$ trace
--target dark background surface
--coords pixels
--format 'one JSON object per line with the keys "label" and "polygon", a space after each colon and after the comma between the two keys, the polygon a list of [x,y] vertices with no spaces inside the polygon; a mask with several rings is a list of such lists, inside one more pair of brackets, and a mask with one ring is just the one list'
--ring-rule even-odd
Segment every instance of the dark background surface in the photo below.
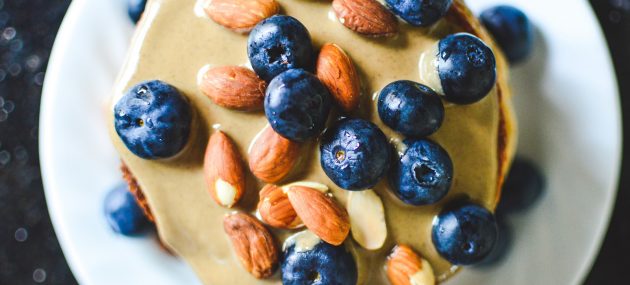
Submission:
{"label": "dark background surface", "polygon": [[[41,88],[49,55],[58,27],[71,0],[0,0],[0,284],[76,284],[60,249],[48,216],[39,169],[38,144],[38,117]],[[630,223],[627,219],[630,215],[629,178],[622,175],[614,214],[603,247],[585,284],[630,284],[625,278],[630,273]],[[630,96],[630,0],[590,0],[604,29],[614,62],[619,82],[620,94],[625,122],[630,114],[630,100],[624,97]],[[630,169],[630,155],[624,155],[622,174]],[[624,134],[630,133],[628,129],[629,124],[624,124]],[[624,149],[629,149],[630,143],[625,143]]]}

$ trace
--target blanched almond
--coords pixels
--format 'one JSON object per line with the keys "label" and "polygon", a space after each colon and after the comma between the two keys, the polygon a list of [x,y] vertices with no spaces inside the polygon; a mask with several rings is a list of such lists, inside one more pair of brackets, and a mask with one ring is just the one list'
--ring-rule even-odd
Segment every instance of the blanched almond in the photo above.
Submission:
{"label": "blanched almond", "polygon": [[321,241],[319,237],[307,229],[300,232],[296,233],[292,235],[287,238],[282,246],[283,251],[287,250],[290,246],[295,246],[294,249],[295,252],[306,252],[311,250],[317,246]]}
{"label": "blanched almond", "polygon": [[329,190],[328,186],[325,185],[321,183],[310,181],[296,181],[298,182],[293,182],[282,186],[283,192],[287,193],[290,188],[294,186],[299,186],[314,189],[319,191],[323,193],[327,193]]}
{"label": "blanched almond", "polygon": [[213,199],[220,205],[227,207],[231,207],[241,199],[245,189],[245,174],[240,155],[236,147],[230,138],[221,131],[217,131],[210,138],[206,151],[204,161],[204,172],[209,192]]}
{"label": "blanched almond", "polygon": [[369,250],[374,250],[382,247],[387,237],[387,229],[383,204],[379,196],[372,190],[366,190],[362,191],[352,191],[348,193],[347,208],[349,214],[351,225],[351,232],[355,241],[363,247]]}

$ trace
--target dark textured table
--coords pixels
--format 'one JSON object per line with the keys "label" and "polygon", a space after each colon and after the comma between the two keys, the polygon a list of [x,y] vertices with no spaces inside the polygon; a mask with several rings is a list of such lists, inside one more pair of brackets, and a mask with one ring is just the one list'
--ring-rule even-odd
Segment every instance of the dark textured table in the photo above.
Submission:
{"label": "dark textured table", "polygon": [[[62,254],[49,219],[40,177],[38,151],[38,117],[40,93],[48,58],[58,27],[69,4],[70,0],[0,0],[0,284],[76,284]],[[630,217],[630,179],[622,174],[615,210],[603,247],[585,284],[630,284],[621,278],[627,276],[630,265],[630,224],[625,217]],[[630,113],[630,89],[630,0],[590,0],[604,29],[614,61],[619,83],[621,100],[624,114]],[[622,172],[630,171],[630,155],[625,155]],[[624,124],[624,133],[630,133],[626,126],[630,124]]]}

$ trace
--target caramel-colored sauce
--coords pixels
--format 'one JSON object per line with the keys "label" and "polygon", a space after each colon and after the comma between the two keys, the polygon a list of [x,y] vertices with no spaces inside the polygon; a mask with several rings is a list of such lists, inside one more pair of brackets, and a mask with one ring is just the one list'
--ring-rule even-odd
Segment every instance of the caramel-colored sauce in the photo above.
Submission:
{"label": "caramel-colored sauce", "polygon": [[[199,14],[194,0],[150,0],[132,43],[126,62],[115,87],[112,105],[132,86],[144,80],[160,79],[178,88],[190,101],[195,112],[195,124],[190,144],[182,154],[169,160],[154,161],[141,159],[127,150],[113,129],[113,112],[109,114],[111,137],[122,158],[135,175],[149,202],[162,240],[180,256],[190,264],[205,284],[280,284],[279,273],[267,280],[257,280],[242,268],[223,229],[222,222],[225,214],[235,210],[253,213],[263,184],[248,173],[247,189],[242,201],[234,209],[226,209],[215,204],[207,191],[202,170],[203,155],[209,135],[215,127],[222,130],[236,142],[245,161],[249,144],[268,122],[262,112],[244,113],[219,107],[199,91],[197,85],[198,72],[205,66],[247,65],[247,36],[230,31]],[[432,220],[449,201],[465,196],[492,210],[497,199],[498,161],[497,157],[500,111],[496,87],[486,98],[472,105],[456,105],[445,102],[445,120],[438,132],[430,137],[450,153],[454,167],[453,183],[448,196],[435,205],[415,207],[403,205],[388,189],[387,179],[383,179],[374,189],[383,200],[388,230],[387,240],[381,249],[373,251],[363,249],[349,237],[345,244],[352,250],[358,263],[360,284],[387,284],[384,269],[385,257],[396,243],[408,244],[429,261],[439,279],[444,279],[453,274],[454,267],[438,255],[431,241]],[[431,28],[415,28],[401,22],[399,35],[388,39],[372,39],[357,34],[347,29],[333,18],[329,1],[278,0],[282,7],[282,13],[297,18],[308,28],[316,48],[328,42],[339,44],[354,61],[362,81],[362,105],[352,116],[369,119],[377,124],[393,142],[400,144],[401,137],[381,123],[374,107],[373,94],[392,81],[404,79],[422,82],[419,69],[419,61],[424,52],[431,52],[436,41],[448,34],[460,31],[444,19]],[[304,144],[300,162],[293,173],[283,182],[309,180],[326,184],[340,203],[346,205],[347,192],[337,187],[325,174],[320,166],[318,141]],[[295,231],[274,230],[280,244]],[[332,111],[330,122],[341,115]]]}

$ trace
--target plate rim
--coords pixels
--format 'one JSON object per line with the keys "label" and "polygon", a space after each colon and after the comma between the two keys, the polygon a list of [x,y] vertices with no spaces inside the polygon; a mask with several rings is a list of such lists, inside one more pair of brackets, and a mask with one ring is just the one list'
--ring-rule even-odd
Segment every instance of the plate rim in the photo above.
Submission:
{"label": "plate rim", "polygon": [[608,77],[613,81],[613,92],[616,94],[615,99],[615,117],[616,127],[615,133],[617,140],[615,143],[617,147],[614,151],[617,157],[614,167],[617,171],[611,174],[613,179],[612,184],[613,189],[606,202],[606,207],[604,215],[600,216],[600,222],[597,229],[596,240],[591,245],[588,258],[582,262],[582,266],[579,270],[580,274],[574,277],[574,284],[583,284],[586,279],[589,275],[595,263],[600,252],[607,234],[607,230],[610,226],[611,218],[614,211],[620,184],[621,170],[623,159],[623,127],[622,108],[620,99],[619,82],[617,76],[615,67],[609,45],[602,26],[592,6],[589,1],[583,1],[587,6],[587,12],[596,23],[595,27],[597,39],[596,41],[602,43],[606,51],[605,55],[606,61]]}
{"label": "plate rim", "polygon": [[[40,107],[39,128],[39,153],[41,177],[48,210],[53,228],[65,257],[74,276],[80,284],[86,284],[86,277],[88,273],[80,261],[79,255],[70,244],[67,227],[69,227],[58,209],[61,205],[62,198],[58,196],[59,192],[51,190],[55,184],[55,178],[47,174],[53,165],[51,153],[55,150],[43,143],[50,139],[52,128],[48,127],[51,115],[50,106],[58,94],[53,91],[58,84],[58,79],[60,72],[63,68],[63,64],[60,60],[66,53],[67,47],[71,42],[71,36],[78,27],[77,22],[80,18],[81,12],[90,0],[74,0],[70,5],[60,27],[51,52],[42,91]],[[614,151],[617,155],[614,165],[615,173],[610,175],[615,180],[611,183],[614,187],[605,203],[606,208],[600,217],[596,235],[596,240],[590,244],[589,253],[589,258],[585,259],[579,269],[580,274],[573,278],[575,284],[583,282],[587,277],[598,256],[607,234],[619,189],[619,182],[623,157],[623,125],[619,89],[619,84],[609,45],[607,41],[601,24],[590,4],[586,1],[587,9],[590,16],[596,23],[597,37],[596,41],[602,43],[607,51],[605,55],[608,75],[613,82],[613,90],[615,94],[615,116],[617,141],[615,142],[617,147]]]}
{"label": "plate rim", "polygon": [[68,235],[67,224],[62,217],[61,213],[57,210],[61,206],[59,201],[61,198],[56,195],[60,192],[49,190],[55,186],[55,177],[51,175],[47,175],[52,166],[52,159],[51,154],[53,151],[45,142],[49,140],[51,129],[47,127],[49,119],[52,115],[50,111],[55,92],[53,91],[58,83],[58,78],[63,65],[60,60],[66,52],[72,34],[77,27],[76,23],[79,19],[80,13],[84,8],[88,0],[76,0],[71,2],[58,30],[50,55],[41,94],[39,116],[39,134],[38,132],[40,169],[44,193],[48,211],[53,227],[53,229],[65,258],[74,277],[79,284],[87,284],[85,276],[87,276],[87,271],[83,266],[70,243]]}

